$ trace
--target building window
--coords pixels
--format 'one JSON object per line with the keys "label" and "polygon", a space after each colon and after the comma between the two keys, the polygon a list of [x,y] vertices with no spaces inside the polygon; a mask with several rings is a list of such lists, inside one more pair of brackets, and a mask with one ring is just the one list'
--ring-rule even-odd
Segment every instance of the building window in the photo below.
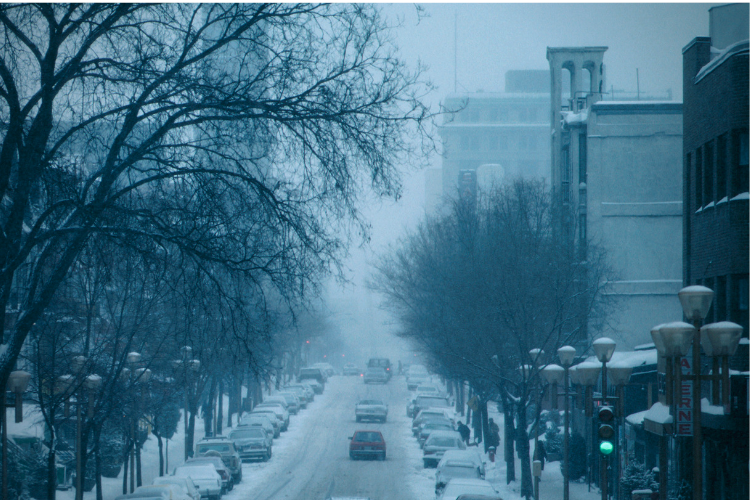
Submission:
{"label": "building window", "polygon": [[737,294],[738,300],[738,309],[741,311],[748,311],[749,306],[748,301],[749,281],[747,276],[737,278],[738,288]]}
{"label": "building window", "polygon": [[733,145],[732,176],[731,183],[732,187],[731,192],[732,197],[736,196],[741,193],[748,192],[748,134],[745,129],[740,131],[735,131],[733,139]]}
{"label": "building window", "polygon": [[587,138],[586,134],[579,134],[579,182],[587,182]]}
{"label": "building window", "polygon": [[716,297],[715,301],[716,305],[716,321],[723,321],[727,319],[726,299],[727,299],[727,276],[720,276],[716,278]]}
{"label": "building window", "polygon": [[704,146],[704,165],[703,169],[704,173],[704,198],[706,205],[715,200],[713,186],[714,188],[714,172],[713,141],[709,141]]}
{"label": "building window", "polygon": [[563,203],[570,203],[570,179],[569,156],[569,149],[567,148],[562,149],[561,162],[561,191],[562,199]]}
{"label": "building window", "polygon": [[702,156],[701,148],[697,148],[695,155],[695,189],[696,207],[701,208],[703,207],[703,189],[702,191],[703,183]]}
{"label": "building window", "polygon": [[587,240],[586,215],[586,213],[579,214],[579,257],[581,260],[585,260],[587,251]]}
{"label": "building window", "polygon": [[716,197],[719,201],[727,196],[727,168],[726,161],[727,135],[723,134],[717,138],[716,170],[716,190],[717,192]]}

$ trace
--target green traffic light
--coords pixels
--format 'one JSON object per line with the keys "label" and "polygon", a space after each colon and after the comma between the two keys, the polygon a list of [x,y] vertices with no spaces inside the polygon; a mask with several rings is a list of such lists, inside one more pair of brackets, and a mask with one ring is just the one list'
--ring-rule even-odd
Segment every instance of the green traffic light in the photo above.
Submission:
{"label": "green traffic light", "polygon": [[613,452],[614,448],[614,446],[612,442],[608,441],[602,441],[599,446],[600,452],[604,455],[609,455]]}

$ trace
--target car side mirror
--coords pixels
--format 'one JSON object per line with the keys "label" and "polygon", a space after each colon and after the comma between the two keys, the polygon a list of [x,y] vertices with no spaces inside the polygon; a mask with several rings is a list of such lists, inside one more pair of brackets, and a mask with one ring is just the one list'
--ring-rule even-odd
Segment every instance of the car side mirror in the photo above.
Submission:
{"label": "car side mirror", "polygon": [[352,440],[353,438],[353,436],[348,437],[349,440]]}

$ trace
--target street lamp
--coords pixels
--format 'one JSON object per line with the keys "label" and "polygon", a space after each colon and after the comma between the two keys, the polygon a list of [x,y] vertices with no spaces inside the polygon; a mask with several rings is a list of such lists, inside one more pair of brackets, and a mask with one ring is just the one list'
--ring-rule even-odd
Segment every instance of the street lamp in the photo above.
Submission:
{"label": "street lamp", "polygon": [[569,427],[570,423],[569,416],[569,388],[570,368],[576,356],[576,349],[571,346],[564,346],[557,349],[558,357],[564,370],[564,378],[563,382],[564,392],[564,500],[569,500]]}
{"label": "street lamp", "polygon": [[703,496],[702,475],[702,455],[701,398],[700,334],[699,333],[700,327],[710,308],[714,292],[710,289],[703,286],[696,285],[683,288],[678,294],[685,316],[688,320],[693,322],[695,329],[693,337],[693,360],[692,367],[694,380],[693,385],[693,488],[694,500],[701,500]]}
{"label": "street lamp", "polygon": [[[608,375],[611,381],[616,387],[616,396],[615,413],[619,421],[617,440],[618,448],[622,443],[622,433],[624,428],[625,420],[625,406],[624,387],[629,381],[633,370],[632,366],[625,364],[612,363],[608,369]],[[620,466],[621,461],[617,461],[618,492],[617,499],[623,499],[621,480],[622,478],[622,470]],[[624,459],[624,465],[627,467],[628,461],[627,451],[620,450],[620,454]]]}
{"label": "street lamp", "polygon": [[[524,373],[524,377],[528,380],[535,366],[538,370],[542,363],[541,359],[545,352],[537,347],[528,351],[534,366],[524,365],[523,369]],[[540,418],[541,392],[542,391],[541,384],[539,384],[535,391],[537,395],[536,402],[536,422],[534,436],[534,452],[536,453],[538,449],[539,423]],[[539,500],[539,485],[541,470],[534,470],[534,492],[535,500]]]}
{"label": "street lamp", "polygon": [[[13,371],[9,375],[5,388],[0,396],[2,414],[0,415],[2,430],[2,484],[1,488],[2,492],[2,500],[8,500],[7,449],[7,423],[6,408],[11,407],[15,407],[15,422],[20,423],[23,419],[22,395],[26,390],[31,377],[30,373],[23,371]],[[14,392],[15,401],[12,405],[6,402],[6,391]]]}

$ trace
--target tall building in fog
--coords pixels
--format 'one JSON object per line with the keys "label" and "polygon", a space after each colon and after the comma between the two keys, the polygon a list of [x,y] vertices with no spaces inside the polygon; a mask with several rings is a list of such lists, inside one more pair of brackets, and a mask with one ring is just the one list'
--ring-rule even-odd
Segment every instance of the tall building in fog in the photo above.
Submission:
{"label": "tall building in fog", "polygon": [[[520,176],[529,177],[548,177],[550,168],[549,150],[550,140],[548,113],[550,100],[549,91],[549,72],[545,70],[519,70],[505,72],[505,92],[481,92],[448,95],[441,104],[447,113],[439,130],[443,145],[441,198],[452,197],[457,194],[460,171],[473,171],[480,189]],[[431,191],[427,189],[427,207],[438,207],[440,200],[430,200]]]}
{"label": "tall building in fog", "polygon": [[650,330],[654,325],[683,318],[677,295],[682,285],[682,103],[651,100],[607,101],[604,60],[605,47],[550,47],[547,51],[551,74],[551,123],[552,149],[551,182],[554,199],[575,216],[560,220],[560,230],[567,234],[583,261],[591,244],[603,247],[613,268],[613,275],[607,277],[606,291],[614,300],[608,315],[608,323],[604,330],[587,332],[591,338],[605,335],[615,338],[623,349],[651,342]]}

